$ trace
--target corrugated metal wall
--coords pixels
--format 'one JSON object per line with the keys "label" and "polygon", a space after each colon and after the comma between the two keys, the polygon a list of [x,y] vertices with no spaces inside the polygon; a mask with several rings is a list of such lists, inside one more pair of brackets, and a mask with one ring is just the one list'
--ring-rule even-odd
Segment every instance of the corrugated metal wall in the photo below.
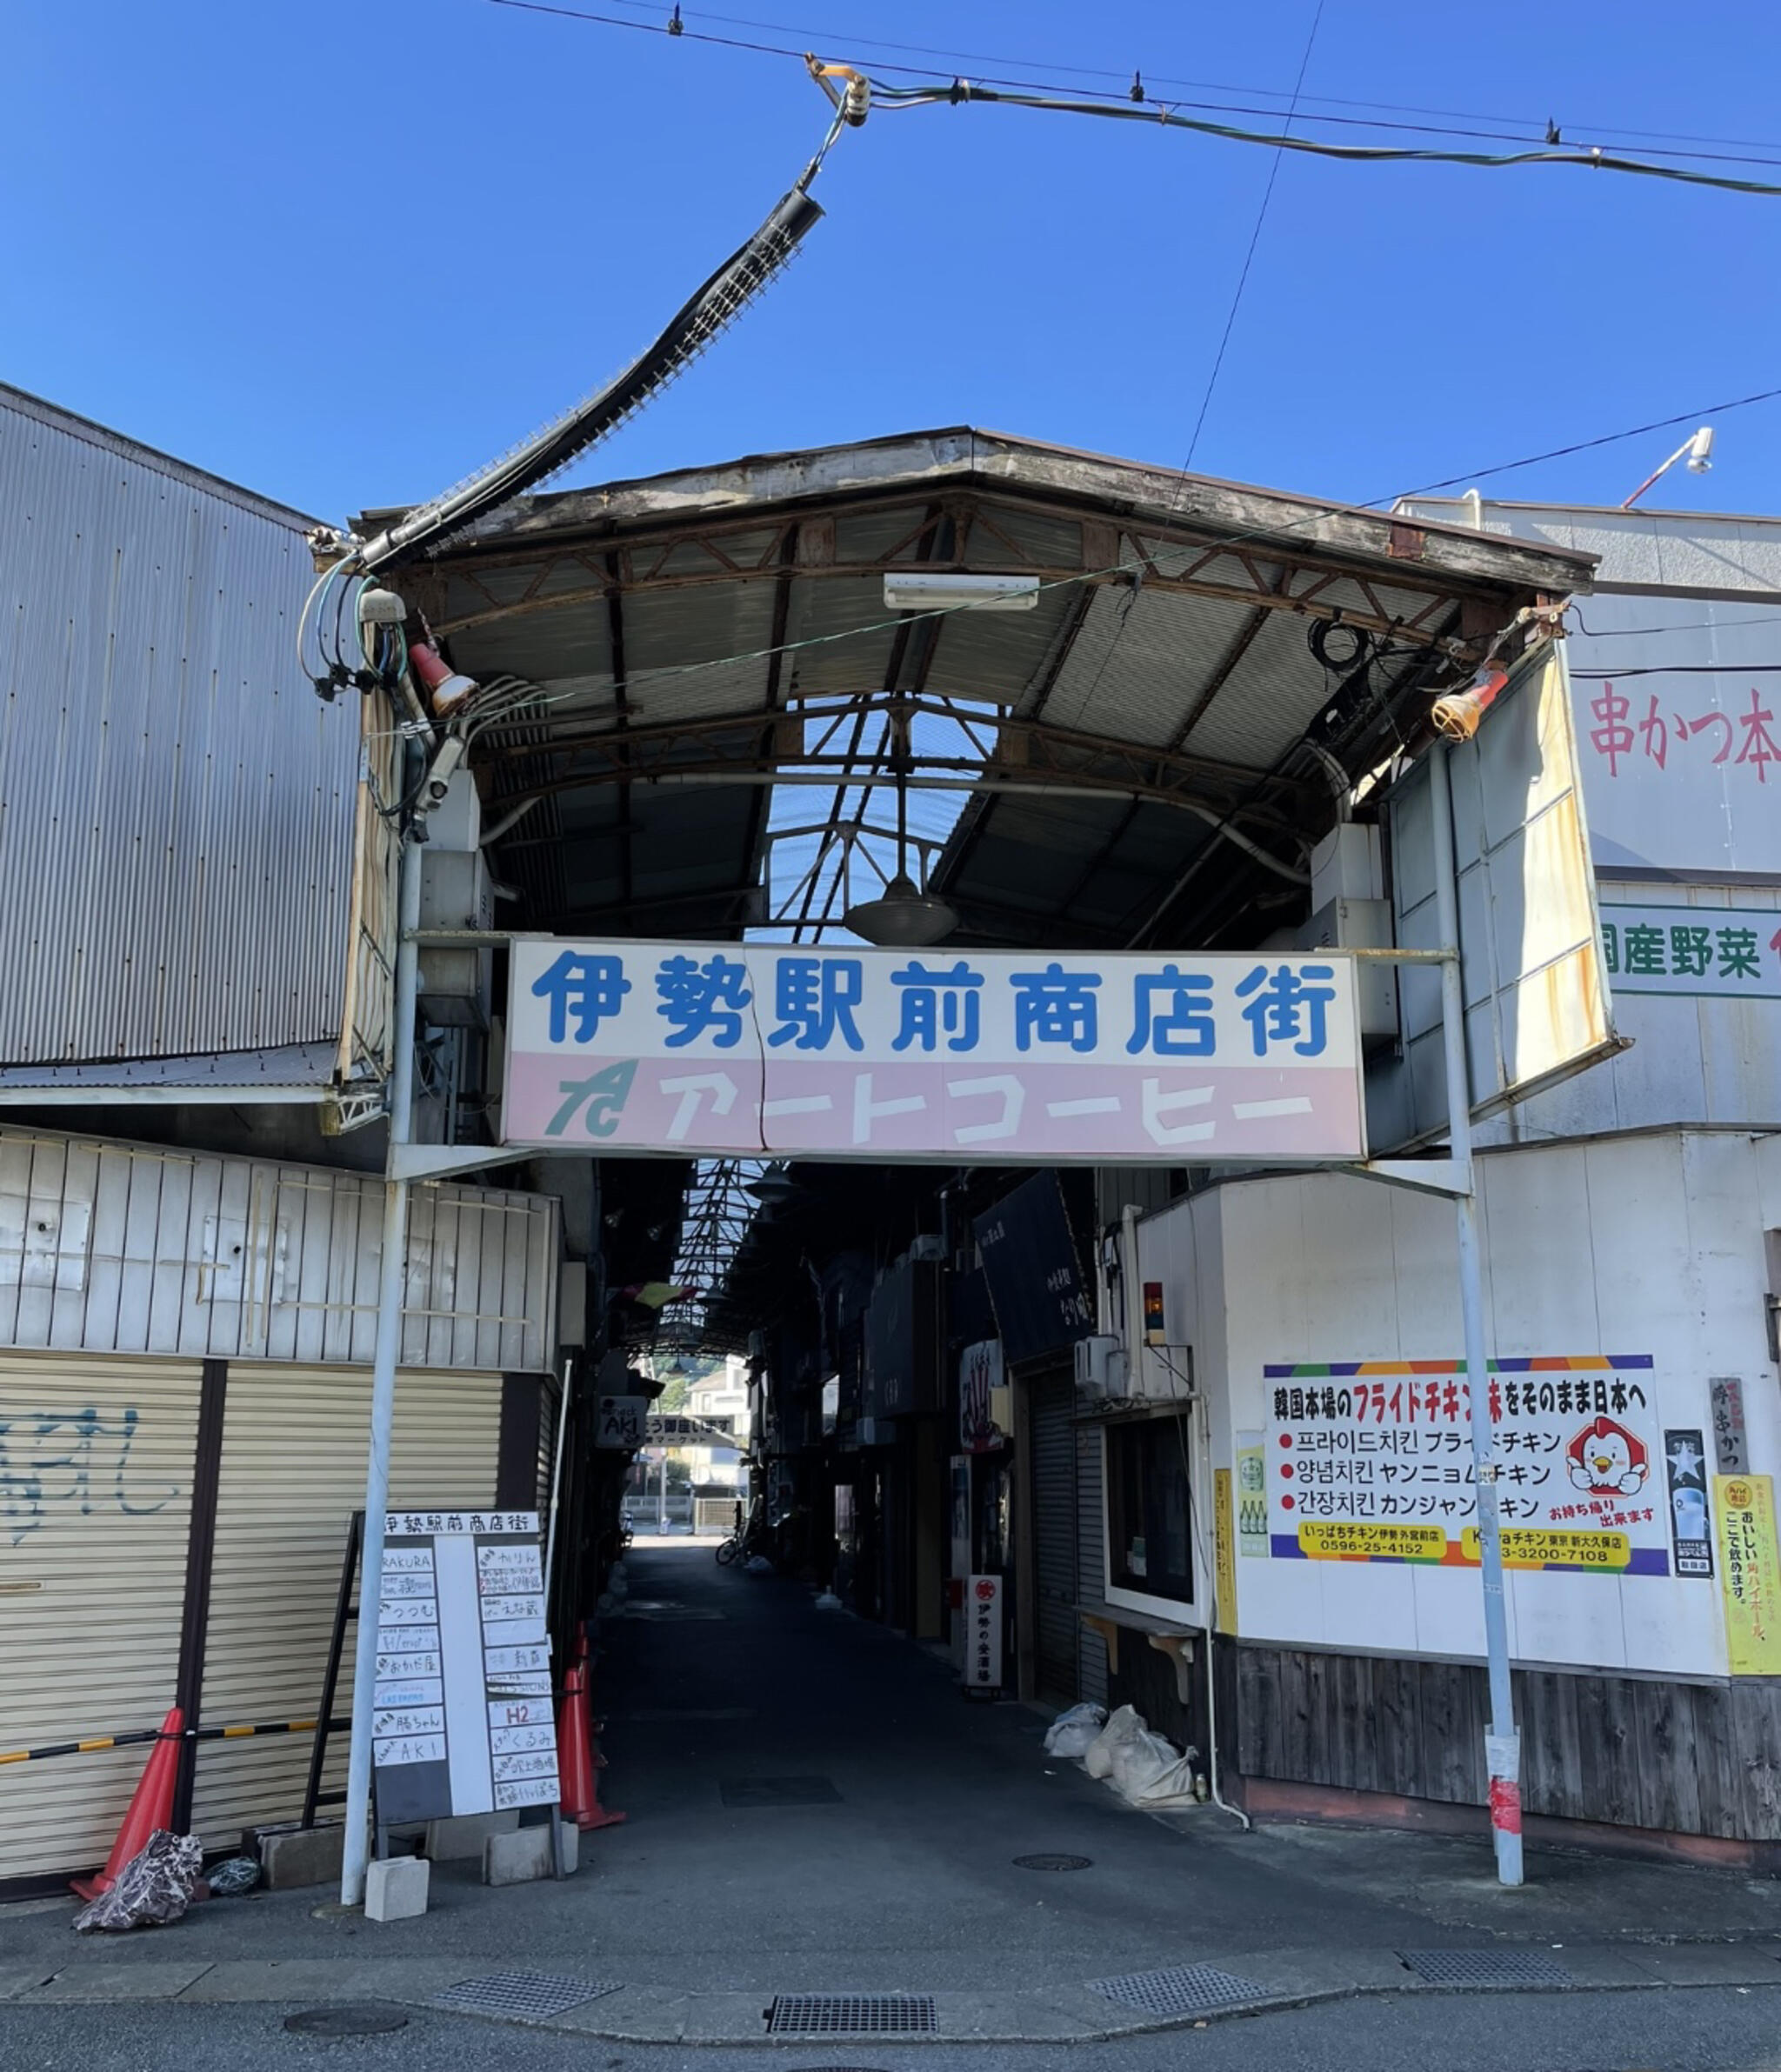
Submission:
{"label": "corrugated metal wall", "polygon": [[[254,1364],[231,1363],[228,1381],[203,1702],[204,1720],[215,1725],[316,1716],[350,1521],[364,1497],[371,1376],[364,1370]],[[499,1374],[398,1374],[390,1467],[392,1504],[417,1508],[488,1504],[495,1496],[502,1383]],[[314,1744],[309,1734],[200,1745],[192,1825],[209,1847],[231,1843],[245,1824],[297,1818]],[[344,1787],[347,1741],[343,1734],[332,1742],[324,1789]],[[350,1633],[335,1716],[351,1712],[353,1636]]]}
{"label": "corrugated metal wall", "polygon": [[[9,1749],[158,1728],[175,1698],[200,1388],[197,1362],[0,1354],[0,1657],[5,1662],[0,1746]],[[143,1769],[149,1748],[136,1747],[0,1766],[0,1880],[103,1862]]]}
{"label": "corrugated metal wall", "polygon": [[[384,1183],[371,1176],[0,1129],[0,1345],[355,1363],[372,1358]],[[554,1359],[558,1250],[557,1204],[549,1197],[437,1183],[411,1190],[402,1359],[417,1367],[544,1372]]]}
{"label": "corrugated metal wall", "polygon": [[1030,1380],[1031,1489],[1034,1508],[1035,1578],[1037,1593],[1034,1617],[1036,1696],[1042,1702],[1066,1707],[1077,1699],[1077,1472],[1072,1368],[1066,1364],[1037,1369]]}
{"label": "corrugated metal wall", "polygon": [[295,624],[313,574],[301,517],[3,386],[0,392],[0,880],[8,889],[0,908],[0,1063],[51,1063],[225,1052],[337,1037],[342,1024],[359,743],[357,699],[323,706],[296,664]]}

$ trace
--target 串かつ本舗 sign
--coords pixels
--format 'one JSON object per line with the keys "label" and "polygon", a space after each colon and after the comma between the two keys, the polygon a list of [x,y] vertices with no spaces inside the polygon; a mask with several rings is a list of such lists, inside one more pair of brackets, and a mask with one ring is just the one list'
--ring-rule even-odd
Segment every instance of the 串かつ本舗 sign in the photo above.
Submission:
{"label": "\u4e32\u304b\u3064\u672c\u8217 sign", "polygon": [[1353,965],[1339,955],[1125,956],[858,951],[817,947],[520,940],[513,944],[503,1141],[553,1148],[590,1142],[614,1150],[1020,1162],[1351,1159],[1365,1155]]}

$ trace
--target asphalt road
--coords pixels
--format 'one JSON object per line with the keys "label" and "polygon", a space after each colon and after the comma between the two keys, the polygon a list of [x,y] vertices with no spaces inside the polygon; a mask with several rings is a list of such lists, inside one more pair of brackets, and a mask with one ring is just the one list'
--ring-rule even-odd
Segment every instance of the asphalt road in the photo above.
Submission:
{"label": "asphalt road", "polygon": [[830,2044],[819,2049],[627,2047],[417,2011],[393,2035],[326,2041],[285,2031],[287,2009],[267,2006],[0,2007],[0,2067],[12,2072],[815,2072],[817,2067],[861,2072],[1781,2072],[1781,1987],[1765,1989],[1530,1995],[1361,2001],[1210,2024],[1196,2029],[1104,2045],[1058,2047]]}

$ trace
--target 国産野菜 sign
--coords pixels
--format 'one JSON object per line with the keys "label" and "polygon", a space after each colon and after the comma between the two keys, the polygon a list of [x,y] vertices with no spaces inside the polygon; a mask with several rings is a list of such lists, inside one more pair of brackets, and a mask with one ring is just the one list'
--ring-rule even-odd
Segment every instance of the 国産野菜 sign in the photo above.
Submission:
{"label": "\u56fd\u7523\u91ce\u83dc sign", "polygon": [[835,1158],[991,1156],[999,1161],[1353,1159],[1365,1153],[1353,967],[1339,955],[1115,956],[531,940],[514,943],[503,1136],[509,1143],[715,1154],[757,1152]]}

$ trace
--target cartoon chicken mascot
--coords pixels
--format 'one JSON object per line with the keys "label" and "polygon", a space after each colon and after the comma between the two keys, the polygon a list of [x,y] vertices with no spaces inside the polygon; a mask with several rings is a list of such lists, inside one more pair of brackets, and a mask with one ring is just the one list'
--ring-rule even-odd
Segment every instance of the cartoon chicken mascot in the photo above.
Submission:
{"label": "cartoon chicken mascot", "polygon": [[1629,1496],[1642,1488],[1649,1471],[1648,1449],[1635,1435],[1605,1415],[1600,1415],[1572,1436],[1566,1448],[1568,1476],[1576,1489],[1593,1495]]}

